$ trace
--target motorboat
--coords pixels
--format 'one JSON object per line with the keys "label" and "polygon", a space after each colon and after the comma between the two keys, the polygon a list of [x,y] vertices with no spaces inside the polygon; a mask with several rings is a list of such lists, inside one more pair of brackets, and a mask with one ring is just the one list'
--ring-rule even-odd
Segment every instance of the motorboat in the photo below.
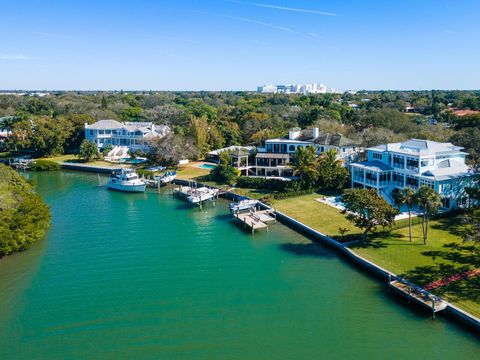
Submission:
{"label": "motorboat", "polygon": [[233,202],[229,204],[229,207],[230,211],[236,213],[242,211],[250,210],[255,208],[255,207],[259,202],[258,200],[248,199],[244,199],[237,202]]}
{"label": "motorboat", "polygon": [[158,181],[160,184],[161,185],[169,183],[175,179],[176,177],[176,172],[167,172],[163,174],[155,177],[156,181]]}
{"label": "motorboat", "polygon": [[217,194],[218,190],[216,189],[212,189],[205,187],[202,187],[193,189],[190,190],[190,194],[187,198],[187,201],[191,204],[199,204],[206,200],[209,200],[214,199]]}
{"label": "motorboat", "polygon": [[137,173],[132,169],[124,168],[113,171],[107,183],[107,187],[111,189],[128,192],[144,192],[146,188],[146,182],[140,179]]}

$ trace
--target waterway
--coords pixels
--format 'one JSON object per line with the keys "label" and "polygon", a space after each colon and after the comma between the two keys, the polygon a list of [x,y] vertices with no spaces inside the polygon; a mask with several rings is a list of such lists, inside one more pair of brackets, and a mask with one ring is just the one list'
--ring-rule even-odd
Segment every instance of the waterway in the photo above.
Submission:
{"label": "waterway", "polygon": [[459,325],[440,317],[433,321],[429,314],[405,305],[405,301],[389,294],[386,286],[350,265],[327,248],[314,243],[279,223],[271,227],[270,231],[251,235],[232,222],[225,201],[218,201],[215,207],[189,208],[165,189],[159,194],[152,190],[144,194],[130,194],[108,191],[104,186],[105,178],[77,172],[32,174],[39,191],[51,207],[53,219],[51,228],[46,238],[27,251],[0,260],[0,359],[281,359],[386,359],[471,359],[480,357],[480,339]]}

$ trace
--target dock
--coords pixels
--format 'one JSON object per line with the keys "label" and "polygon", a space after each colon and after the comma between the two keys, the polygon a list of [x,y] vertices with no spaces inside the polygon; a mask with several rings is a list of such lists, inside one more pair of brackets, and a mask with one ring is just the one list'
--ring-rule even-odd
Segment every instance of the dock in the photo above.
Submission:
{"label": "dock", "polygon": [[247,213],[243,213],[237,212],[233,214],[234,219],[241,223],[246,227],[251,229],[252,234],[257,230],[266,229],[268,232],[268,227],[270,223],[276,223],[276,217],[274,211],[270,209],[266,210],[252,211]]}
{"label": "dock", "polygon": [[215,188],[209,188],[204,186],[198,187],[194,187],[181,185],[173,190],[173,195],[187,201],[191,205],[198,205],[202,209],[204,201],[211,201],[215,206],[215,201],[219,195],[219,190]]}
{"label": "dock", "polygon": [[389,287],[401,295],[407,298],[409,302],[413,301],[423,307],[432,310],[432,316],[434,319],[436,313],[443,310],[447,308],[448,304],[447,302],[427,291],[420,287],[410,283],[402,278],[398,277],[392,280],[389,280]]}

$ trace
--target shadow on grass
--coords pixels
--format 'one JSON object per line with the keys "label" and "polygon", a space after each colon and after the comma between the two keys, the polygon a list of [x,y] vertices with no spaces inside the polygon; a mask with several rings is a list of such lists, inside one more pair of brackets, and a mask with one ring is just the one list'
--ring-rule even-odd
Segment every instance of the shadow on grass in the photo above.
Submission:
{"label": "shadow on grass", "polygon": [[[401,275],[411,281],[420,285],[424,285],[442,279],[444,279],[456,274],[461,274],[470,270],[480,267],[480,254],[475,246],[456,243],[450,243],[443,245],[444,250],[424,251],[420,254],[431,257],[433,261],[444,260],[451,262],[451,264],[442,263],[426,266],[420,266]],[[480,276],[474,276],[469,278],[458,280],[432,290],[434,294],[442,296],[447,295],[450,300],[468,300],[476,302],[480,302]]]}
{"label": "shadow on grass", "polygon": [[313,243],[285,243],[279,245],[280,249],[284,251],[298,256],[309,257],[332,258],[336,256],[333,252],[317,244]]}
{"label": "shadow on grass", "polygon": [[453,216],[455,217],[450,217],[437,220],[437,223],[431,225],[431,228],[434,229],[443,231],[448,232],[454,235],[461,237],[464,235],[465,226],[461,223],[461,219],[460,216]]}

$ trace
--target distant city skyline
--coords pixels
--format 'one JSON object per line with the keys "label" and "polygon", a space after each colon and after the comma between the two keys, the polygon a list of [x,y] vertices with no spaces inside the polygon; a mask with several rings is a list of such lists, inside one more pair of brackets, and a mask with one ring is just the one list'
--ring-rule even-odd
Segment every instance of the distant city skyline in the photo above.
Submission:
{"label": "distant city skyline", "polygon": [[473,0],[386,1],[382,2],[347,0],[343,1],[269,0],[188,0],[177,2],[136,0],[91,2],[52,1],[48,2],[25,1],[21,3],[0,0],[3,16],[0,26],[0,89],[73,90],[208,90],[217,91],[240,90],[255,91],[260,84],[306,84],[318,82],[340,90],[379,90],[480,89],[480,49],[474,41],[480,36],[478,21],[480,2]]}

